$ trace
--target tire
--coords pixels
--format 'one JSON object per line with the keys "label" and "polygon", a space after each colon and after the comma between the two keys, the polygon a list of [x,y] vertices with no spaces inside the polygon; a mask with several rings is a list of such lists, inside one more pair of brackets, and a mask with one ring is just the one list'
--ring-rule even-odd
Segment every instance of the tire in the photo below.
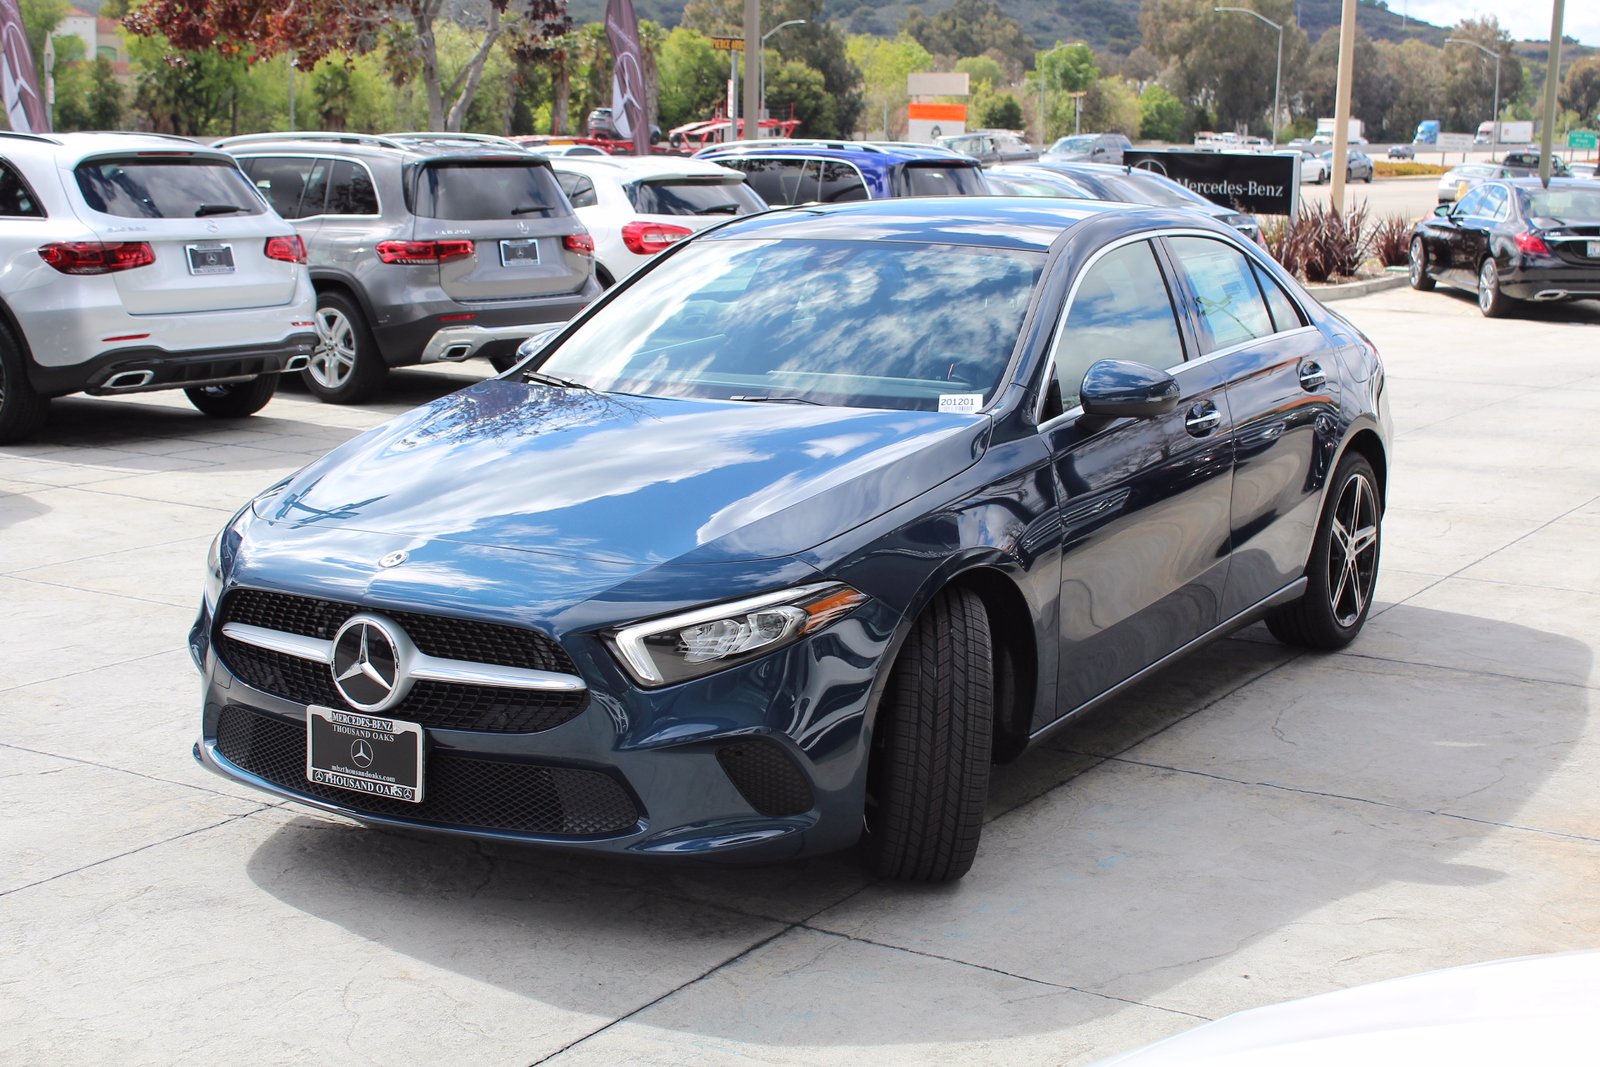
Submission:
{"label": "tire", "polygon": [[1373,182],[1375,175],[1375,171],[1369,171],[1364,179],[1365,183],[1370,184]]}
{"label": "tire", "polygon": [[941,883],[958,879],[970,869],[977,851],[987,795],[993,731],[993,654],[988,617],[980,598],[968,591],[954,589],[941,592],[918,620],[894,664],[880,708],[873,745],[864,844],[869,866],[881,877]]}
{"label": "tire", "polygon": [[378,350],[362,311],[352,299],[338,291],[319,292],[315,316],[318,342],[302,378],[308,390],[321,401],[336,404],[356,404],[372,398],[381,388],[388,368]]}
{"label": "tire", "polygon": [[1423,292],[1432,291],[1436,285],[1435,279],[1427,273],[1426,252],[1424,243],[1420,236],[1413,236],[1410,245],[1408,273],[1410,285],[1413,289]]}
{"label": "tire", "polygon": [[1283,643],[1316,650],[1331,651],[1345,647],[1360,633],[1369,612],[1381,554],[1382,497],[1371,465],[1364,456],[1348,452],[1336,468],[1322,516],[1319,520],[1306,573],[1308,585],[1301,598],[1270,613],[1265,620],[1271,633]]}
{"label": "tire", "polygon": [[1514,301],[1501,292],[1498,275],[1498,267],[1493,257],[1489,255],[1480,265],[1478,277],[1478,306],[1483,315],[1490,318],[1504,317],[1510,313]]}
{"label": "tire", "polygon": [[279,383],[279,374],[262,374],[248,381],[184,389],[185,394],[193,406],[206,415],[217,418],[240,418],[250,416],[261,410],[272,399]]}
{"label": "tire", "polygon": [[515,366],[520,362],[514,352],[510,354],[496,355],[489,357],[489,361],[496,373],[503,373]]}
{"label": "tire", "polygon": [[41,428],[48,416],[49,398],[36,392],[28,378],[26,360],[21,346],[7,327],[0,323],[0,444],[15,443],[29,438]]}

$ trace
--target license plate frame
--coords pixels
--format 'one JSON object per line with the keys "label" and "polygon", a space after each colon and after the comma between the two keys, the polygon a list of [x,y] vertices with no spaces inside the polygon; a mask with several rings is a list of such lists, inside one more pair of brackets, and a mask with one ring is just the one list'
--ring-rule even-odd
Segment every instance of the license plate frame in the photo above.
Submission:
{"label": "license plate frame", "polygon": [[539,266],[540,260],[537,238],[519,238],[517,239],[503,239],[499,241],[500,260],[503,267],[516,268]]}
{"label": "license plate frame", "polygon": [[424,735],[419,723],[321,706],[307,706],[306,729],[306,778],[309,782],[364,795],[416,804],[422,803],[424,792]]}
{"label": "license plate frame", "polygon": [[186,257],[189,273],[196,276],[202,276],[234,273],[236,269],[232,245],[221,242],[201,242],[186,245]]}
{"label": "license plate frame", "polygon": [[1600,259],[1600,240],[1589,240],[1586,244],[1586,257],[1592,259]]}

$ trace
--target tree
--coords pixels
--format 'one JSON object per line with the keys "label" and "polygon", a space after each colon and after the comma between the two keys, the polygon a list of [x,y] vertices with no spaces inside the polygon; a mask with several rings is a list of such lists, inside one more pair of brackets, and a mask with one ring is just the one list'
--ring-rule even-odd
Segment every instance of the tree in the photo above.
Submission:
{"label": "tree", "polygon": [[954,68],[957,72],[968,73],[971,91],[975,94],[986,91],[990,91],[1006,83],[1006,74],[1000,63],[990,55],[964,57],[955,63]]}
{"label": "tree", "polygon": [[[1145,48],[1167,67],[1163,80],[1169,90],[1196,110],[1211,112],[1218,127],[1229,129],[1254,120],[1264,127],[1272,104],[1279,35],[1256,19],[1240,14],[1215,12],[1213,0],[1145,0],[1140,16]],[[1283,26],[1283,99],[1292,99],[1308,47],[1307,37],[1294,18],[1294,0],[1257,0],[1253,9]]]}
{"label": "tree", "polygon": [[978,124],[982,128],[994,129],[1021,130],[1024,125],[1024,116],[1022,108],[1017,98],[1009,93],[997,93],[980,97],[974,108]]}
{"label": "tree", "polygon": [[1182,102],[1168,90],[1158,84],[1151,84],[1139,97],[1140,118],[1138,136],[1143,139],[1171,142],[1183,139],[1186,110]]}
{"label": "tree", "polygon": [[[1384,127],[1390,137],[1409,136],[1420,122],[1427,119],[1443,119],[1440,102],[1443,73],[1443,57],[1440,50],[1416,38],[1398,44],[1388,41],[1377,41],[1376,48],[1380,61],[1389,69],[1395,80],[1395,96],[1384,118]],[[1445,125],[1447,131],[1456,127]]]}
{"label": "tree", "polygon": [[660,124],[665,130],[710,116],[717,104],[725,94],[729,65],[728,53],[717,52],[705,35],[681,26],[666,34],[658,63],[660,82]]}
{"label": "tree", "polygon": [[1037,53],[1034,71],[1029,75],[1030,97],[1044,100],[1046,108],[1043,141],[1047,144],[1063,134],[1078,128],[1083,102],[1070,94],[1087,92],[1098,76],[1098,63],[1092,49],[1082,42],[1065,45],[1058,42],[1050,51]]}
{"label": "tree", "polygon": [[902,31],[915,39],[933,54],[950,57],[976,56],[992,52],[997,53],[1015,74],[1021,74],[1034,50],[1031,41],[1019,22],[1004,12],[997,0],[956,0],[950,8],[927,16],[917,7],[908,11]]}
{"label": "tree", "polygon": [[245,60],[216,51],[182,52],[161,36],[138,36],[129,41],[130,55],[139,68],[134,104],[147,118],[153,131],[190,136],[215,136],[239,132],[232,118],[237,113],[238,99],[248,71]]}
{"label": "tree", "polygon": [[1592,56],[1579,60],[1571,66],[1559,92],[1560,106],[1577,113],[1579,121],[1586,124],[1596,120],[1600,107],[1600,56]]}
{"label": "tree", "polygon": [[[1443,51],[1443,75],[1440,100],[1443,119],[1447,128],[1473,130],[1482,120],[1500,117],[1493,114],[1496,63],[1476,49],[1460,45],[1447,45]],[[1499,97],[1502,108],[1517,98],[1523,87],[1523,66],[1512,51],[1512,40],[1492,16],[1476,19],[1465,19],[1451,30],[1450,36],[1469,40],[1499,54]]]}
{"label": "tree", "polygon": [[802,63],[795,61],[787,61],[777,68],[769,71],[767,78],[767,94],[771,113],[788,115],[790,111],[802,121],[800,132],[806,136],[833,137],[839,123],[836,101],[828,92],[822,73]]}
{"label": "tree", "polygon": [[1130,137],[1137,136],[1140,128],[1141,112],[1138,96],[1130,84],[1120,77],[1098,78],[1088,89],[1082,101],[1083,109],[1082,120],[1084,129],[1099,132],[1119,132]]}
{"label": "tree", "polygon": [[[1351,115],[1365,120],[1372,135],[1398,139],[1398,132],[1384,121],[1400,92],[1399,78],[1393,68],[1384,61],[1372,39],[1357,27],[1354,37],[1351,95]],[[1334,116],[1340,33],[1336,27],[1326,30],[1309,52],[1301,85],[1300,106],[1305,113],[1314,117]],[[1407,126],[1403,132],[1408,140],[1414,126]]]}
{"label": "tree", "polygon": [[908,103],[907,78],[909,74],[933,70],[934,57],[913,38],[903,33],[893,39],[859,36],[847,39],[846,55],[862,74],[864,104],[868,123],[882,121],[884,135],[891,138],[903,136],[905,131],[906,107]]}
{"label": "tree", "polygon": [[30,49],[40,90],[44,91],[45,79],[43,66],[46,42],[69,11],[70,5],[64,0],[20,0],[19,8],[28,45]]}

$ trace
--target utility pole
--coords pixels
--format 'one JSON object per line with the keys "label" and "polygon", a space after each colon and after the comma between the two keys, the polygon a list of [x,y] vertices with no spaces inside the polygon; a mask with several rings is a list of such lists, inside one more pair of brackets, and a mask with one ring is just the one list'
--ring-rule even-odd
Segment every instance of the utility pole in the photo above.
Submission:
{"label": "utility pole", "polygon": [[[762,45],[762,37],[760,27],[760,0],[744,0],[744,27],[746,66],[743,108],[746,127],[740,138],[753,138],[759,135],[759,118],[761,106],[759,80],[755,75],[755,65],[760,63],[760,49]],[[735,124],[733,128],[737,133],[739,127]]]}
{"label": "utility pole", "polygon": [[1543,107],[1543,128],[1541,136],[1540,179],[1543,186],[1548,189],[1553,163],[1553,137],[1556,113],[1556,87],[1558,80],[1561,40],[1564,18],[1564,0],[1553,0],[1552,24]]}
{"label": "utility pole", "polygon": [[1342,216],[1345,208],[1345,193],[1353,69],[1354,38],[1357,0],[1343,0],[1340,33],[1340,45],[1336,89],[1335,122],[1330,193],[1330,202],[1333,210]]}

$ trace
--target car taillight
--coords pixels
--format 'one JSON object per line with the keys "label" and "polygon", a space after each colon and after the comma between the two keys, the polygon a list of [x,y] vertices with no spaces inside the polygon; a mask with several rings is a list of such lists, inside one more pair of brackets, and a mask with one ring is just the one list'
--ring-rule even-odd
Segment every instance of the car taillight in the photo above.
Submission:
{"label": "car taillight", "polygon": [[39,256],[49,265],[60,272],[71,275],[100,275],[128,270],[152,264],[155,260],[153,248],[148,242],[90,242],[60,242],[48,244],[38,249]]}
{"label": "car taillight", "polygon": [[415,241],[390,241],[378,242],[376,249],[382,263],[410,265],[440,263],[472,255],[474,250],[473,242],[468,240]]}
{"label": "car taillight", "polygon": [[594,255],[595,246],[592,236],[586,233],[578,234],[566,235],[563,239],[564,247],[568,250],[584,255]]}
{"label": "car taillight", "polygon": [[643,255],[653,255],[692,235],[694,231],[678,225],[648,222],[633,222],[625,225],[622,230],[624,245],[633,253]]}
{"label": "car taillight", "polygon": [[1517,247],[1523,254],[1549,256],[1554,255],[1539,233],[1525,232],[1516,234],[1514,239]]}
{"label": "car taillight", "polygon": [[299,235],[268,237],[263,250],[267,258],[292,263],[304,263],[308,260],[305,243]]}

